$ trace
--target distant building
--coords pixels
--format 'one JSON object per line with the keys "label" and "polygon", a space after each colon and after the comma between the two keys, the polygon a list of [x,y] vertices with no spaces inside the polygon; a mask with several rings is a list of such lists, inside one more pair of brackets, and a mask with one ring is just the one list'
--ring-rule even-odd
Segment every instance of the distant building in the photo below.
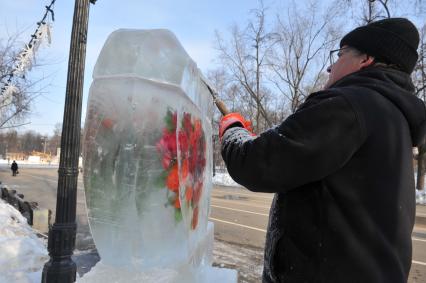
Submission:
{"label": "distant building", "polygon": [[41,163],[41,157],[39,156],[30,155],[28,158],[28,163],[37,164]]}

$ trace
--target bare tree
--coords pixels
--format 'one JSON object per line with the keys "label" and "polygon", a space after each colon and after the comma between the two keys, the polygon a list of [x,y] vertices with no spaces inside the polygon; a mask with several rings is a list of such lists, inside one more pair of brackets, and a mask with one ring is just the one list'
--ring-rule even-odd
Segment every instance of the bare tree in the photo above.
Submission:
{"label": "bare tree", "polygon": [[332,21],[335,17],[337,12],[329,8],[327,13],[320,15],[317,3],[313,3],[307,8],[300,10],[294,5],[288,10],[286,17],[278,16],[277,32],[278,38],[278,43],[270,60],[269,65],[273,72],[273,76],[270,78],[272,82],[279,91],[290,103],[291,112],[294,112],[309,93],[323,87],[319,84],[323,82],[324,72],[329,62],[328,59],[329,52],[335,45],[340,35],[333,25],[337,22]]}
{"label": "bare tree", "polygon": [[60,147],[62,128],[62,123],[56,123],[55,126],[53,133],[53,135],[48,139],[47,150],[47,151],[51,153],[49,154],[56,155],[57,151],[57,147],[58,149]]}
{"label": "bare tree", "polygon": [[[419,57],[412,75],[413,80],[415,88],[415,95],[421,99],[426,103],[426,23],[420,30],[420,44],[418,51]],[[423,144],[418,147],[418,153],[416,157],[417,163],[417,177],[416,188],[419,190],[423,190],[425,183],[425,176],[426,170],[425,166],[426,158],[426,144]]]}
{"label": "bare tree", "polygon": [[[254,118],[254,128],[256,132],[267,127],[271,127],[272,123],[267,110],[267,106],[265,103],[267,94],[265,82],[266,60],[269,55],[274,44],[273,39],[273,34],[267,30],[265,19],[265,13],[266,9],[260,1],[260,8],[252,10],[254,17],[249,23],[246,28],[242,29],[235,25],[231,28],[231,39],[226,43],[217,31],[216,34],[217,50],[221,53],[219,58],[230,78],[229,83],[233,85],[234,92],[241,94],[240,99],[244,102],[245,108],[249,109]],[[240,91],[236,91],[235,87],[239,87]]]}
{"label": "bare tree", "polygon": [[42,152],[43,150],[43,136],[39,133],[30,130],[20,135],[18,135],[19,143],[20,146],[19,151],[29,155],[34,151]]}
{"label": "bare tree", "polygon": [[0,134],[0,154],[3,155],[3,158],[6,158],[8,152],[17,152],[18,146],[18,135],[16,131],[14,130],[9,130],[9,131],[1,133]]}
{"label": "bare tree", "polygon": [[16,60],[19,50],[17,47],[17,35],[8,38],[7,40],[0,40],[0,78],[3,84],[2,90],[2,94],[0,97],[0,129],[8,128],[17,126],[28,113],[30,103],[32,98],[28,90],[30,86],[30,82],[24,77],[17,78],[17,74],[13,79],[13,84],[6,90],[7,85],[5,82],[8,77],[13,73]]}
{"label": "bare tree", "polygon": [[364,10],[363,18],[363,22],[368,23],[377,20],[381,18],[390,18],[391,16],[390,11],[388,5],[389,0],[366,0],[366,4]]}
{"label": "bare tree", "polygon": [[[21,126],[26,124],[25,119],[30,112],[31,105],[35,98],[42,94],[47,85],[41,86],[40,82],[45,80],[46,76],[39,79],[30,79],[26,76],[26,72],[37,67],[43,66],[43,60],[38,59],[36,64],[34,57],[35,53],[44,40],[42,35],[47,33],[45,28],[42,33],[39,29],[31,37],[30,43],[25,44],[19,40],[22,34],[18,32],[0,40],[0,129],[12,128]],[[40,23],[39,28],[47,25],[44,23]]]}
{"label": "bare tree", "polygon": [[[341,4],[343,3],[349,6],[349,9],[352,13],[355,19],[357,19],[359,24],[367,24],[374,21],[385,18],[391,18],[391,10],[390,5],[392,4],[397,7],[397,1],[393,0],[364,0],[360,1],[346,0],[342,0]],[[405,1],[404,3],[405,7],[407,4]],[[421,0],[413,0],[416,1],[423,1]],[[414,1],[412,0],[406,0],[409,1]]]}
{"label": "bare tree", "polygon": [[[225,104],[230,112],[238,112],[247,117],[252,117],[254,111],[249,107],[247,107],[246,99],[241,99],[241,97],[247,96],[243,90],[240,84],[234,81],[225,70],[224,68],[216,68],[218,69],[211,70],[206,74],[209,81],[214,87],[220,98]],[[213,145],[213,162],[214,166],[224,168],[224,163],[220,153],[221,145],[218,137],[219,123],[222,115],[215,106],[212,120],[213,136],[212,135]]]}

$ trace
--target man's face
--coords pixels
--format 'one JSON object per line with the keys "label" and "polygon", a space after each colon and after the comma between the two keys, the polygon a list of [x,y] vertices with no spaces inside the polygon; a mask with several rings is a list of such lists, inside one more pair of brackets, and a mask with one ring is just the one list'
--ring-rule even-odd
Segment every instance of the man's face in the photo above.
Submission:
{"label": "man's face", "polygon": [[329,77],[327,82],[325,86],[325,90],[337,81],[344,77],[365,67],[373,63],[374,58],[370,57],[365,54],[361,54],[356,50],[346,45],[337,51],[337,55],[338,59],[331,65],[326,69],[329,73]]}

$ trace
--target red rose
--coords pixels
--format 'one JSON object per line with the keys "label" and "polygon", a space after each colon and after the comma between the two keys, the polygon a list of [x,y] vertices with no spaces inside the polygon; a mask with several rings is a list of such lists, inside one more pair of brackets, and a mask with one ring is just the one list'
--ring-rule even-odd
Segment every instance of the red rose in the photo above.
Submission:
{"label": "red rose", "polygon": [[198,223],[198,217],[199,211],[198,207],[199,206],[195,207],[193,211],[192,224],[192,228],[193,230],[197,227]]}
{"label": "red rose", "polygon": [[186,188],[186,192],[185,194],[187,203],[188,202],[191,200],[193,195],[193,191],[192,187],[188,186]]}
{"label": "red rose", "polygon": [[172,191],[177,193],[178,191],[179,186],[178,169],[177,162],[172,168],[169,173],[167,177],[166,184],[167,188]]}
{"label": "red rose", "polygon": [[183,116],[182,126],[186,133],[190,133],[192,130],[191,118],[191,114],[189,113],[184,113]]}
{"label": "red rose", "polygon": [[101,123],[104,128],[111,129],[113,127],[114,123],[114,121],[112,119],[106,118],[104,119],[103,119]]}
{"label": "red rose", "polygon": [[201,182],[197,182],[195,185],[193,193],[192,200],[194,204],[198,204],[199,201],[201,196],[203,183]]}
{"label": "red rose", "polygon": [[187,152],[189,147],[188,138],[187,134],[184,131],[180,130],[178,136],[179,144],[179,148],[181,152],[181,155],[187,155]]}

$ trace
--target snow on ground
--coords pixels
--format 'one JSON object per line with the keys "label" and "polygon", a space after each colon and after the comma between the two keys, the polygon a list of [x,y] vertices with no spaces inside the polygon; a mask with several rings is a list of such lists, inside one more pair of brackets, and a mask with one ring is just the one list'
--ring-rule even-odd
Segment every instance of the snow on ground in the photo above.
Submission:
{"label": "snow on ground", "polygon": [[41,275],[44,264],[49,258],[46,246],[46,242],[37,237],[35,233],[27,223],[27,220],[13,207],[0,199],[0,282],[39,283],[41,280]]}
{"label": "snow on ground", "polygon": [[[35,233],[27,223],[26,219],[14,208],[0,199],[0,282],[37,283],[41,281],[41,275],[44,264],[49,258],[46,247],[48,243],[37,237]],[[215,240],[214,245],[213,256],[214,266],[237,269],[239,273],[239,283],[245,282],[249,283],[256,282],[261,278],[263,255],[263,250],[258,248],[247,247]],[[222,171],[213,177],[213,183],[217,185],[230,186],[241,186],[234,182],[226,171]],[[416,197],[417,203],[426,205],[426,188],[422,191],[416,191]],[[33,164],[33,166],[46,167],[49,165],[43,164]],[[7,161],[0,160],[0,165],[7,165]]]}
{"label": "snow on ground", "polygon": [[[27,160],[18,160],[15,162],[17,162],[19,169],[26,168],[58,168],[59,164],[57,163],[48,163],[34,162],[30,162]],[[0,166],[5,166],[10,168],[11,164],[12,164],[12,160],[8,160],[10,161],[4,159],[0,159]]]}
{"label": "snow on ground", "polygon": [[227,186],[240,187],[242,186],[235,182],[227,172],[223,172],[221,173],[215,173],[215,175],[213,178],[213,184],[218,185]]}
{"label": "snow on ground", "polygon": [[416,203],[419,204],[426,205],[426,188],[425,188],[421,191],[416,190]]}

